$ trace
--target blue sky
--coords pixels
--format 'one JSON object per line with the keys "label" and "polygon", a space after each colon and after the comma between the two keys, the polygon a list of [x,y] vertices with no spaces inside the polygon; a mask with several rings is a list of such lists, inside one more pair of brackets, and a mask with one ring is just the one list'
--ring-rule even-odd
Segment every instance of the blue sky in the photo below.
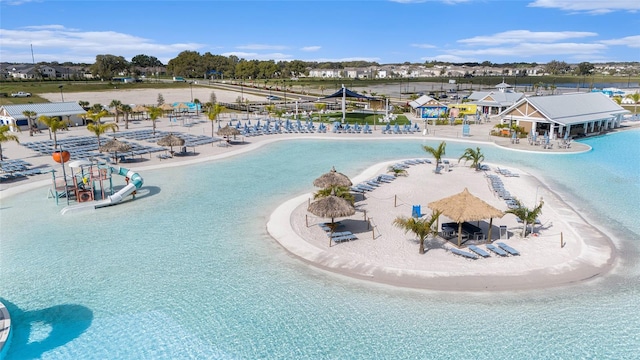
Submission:
{"label": "blue sky", "polygon": [[97,54],[123,55],[127,60],[138,54],[155,56],[165,64],[184,50],[228,56],[232,54],[244,59],[273,60],[336,61],[365,60],[382,64],[407,62],[418,63],[435,60],[454,62],[546,62],[556,60],[570,63],[620,61],[640,61],[640,0],[448,0],[268,1],[165,1],[159,0],[103,1],[0,0],[0,62],[32,62],[32,48],[35,61],[82,62],[93,63]]}

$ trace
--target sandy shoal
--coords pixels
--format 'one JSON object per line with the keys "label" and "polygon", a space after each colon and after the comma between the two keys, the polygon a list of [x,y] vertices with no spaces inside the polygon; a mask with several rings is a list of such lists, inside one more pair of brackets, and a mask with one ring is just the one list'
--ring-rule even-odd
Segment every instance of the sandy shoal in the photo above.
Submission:
{"label": "sandy shoal", "polygon": [[[430,214],[427,203],[461,192],[466,187],[473,194],[499,209],[506,210],[506,204],[492,193],[484,173],[459,165],[442,175],[433,173],[434,165],[422,164],[408,167],[408,177],[401,177],[366,194],[365,199],[357,203],[358,212],[352,217],[341,219],[347,230],[354,232],[359,239],[329,246],[328,238],[317,224],[328,220],[315,217],[306,211],[311,193],[288,200],[273,211],[267,224],[267,229],[274,239],[293,255],[321,269],[360,279],[404,287],[459,291],[485,291],[531,289],[566,285],[598,277],[611,269],[616,259],[615,248],[607,235],[591,225],[536,178],[519,169],[509,168],[520,177],[502,177],[505,188],[531,208],[536,192],[545,202],[536,237],[520,238],[521,226],[512,214],[493,221],[493,240],[499,237],[498,225],[507,225],[511,238],[501,240],[520,251],[520,256],[499,257],[495,255],[477,260],[470,260],[454,255],[447,250],[454,246],[439,238],[426,241],[427,254],[419,255],[416,237],[391,225],[396,216],[411,216],[412,205],[421,205],[423,213]],[[327,134],[283,134],[245,138],[245,145],[225,147],[210,145],[196,147],[197,156],[161,160],[154,156],[141,157],[127,167],[140,171],[165,168],[210,161],[248,152],[272,142],[294,139],[362,140],[367,139],[426,139],[420,135],[389,136],[378,133],[371,135]],[[114,99],[133,104],[156,103],[158,90],[120,90],[100,92],[65,93],[65,101],[85,100],[94,103],[107,104]],[[437,140],[475,142],[484,146],[495,146],[486,136],[493,124],[472,126],[470,138],[460,139],[456,127],[438,129],[438,136],[428,135],[428,139]],[[50,175],[40,175],[24,180],[0,183],[0,199],[33,189],[51,185]],[[43,156],[13,142],[3,143],[3,154],[12,159],[23,158],[35,167],[53,166],[50,157]],[[158,130],[180,133],[211,135],[211,123],[202,116],[192,127],[179,126],[162,117],[157,123]],[[166,102],[189,101],[190,94],[182,89],[161,89]],[[354,184],[385,172],[389,163],[382,163],[371,167],[353,179]],[[86,129],[79,127],[57,133],[59,139],[92,135]],[[237,92],[214,89],[219,102],[233,102],[239,96]],[[32,137],[26,132],[18,134],[21,142],[49,140],[45,131]],[[208,99],[211,89],[194,87],[194,97]],[[130,130],[152,128],[149,121],[130,122]],[[369,230],[364,220],[364,211],[374,227]],[[486,232],[489,222],[481,222],[480,227]],[[560,233],[566,245],[560,248]],[[232,115],[225,114],[222,121],[228,121]],[[53,102],[60,94],[50,94]],[[494,168],[503,164],[490,164]],[[449,221],[443,217],[440,222]]]}

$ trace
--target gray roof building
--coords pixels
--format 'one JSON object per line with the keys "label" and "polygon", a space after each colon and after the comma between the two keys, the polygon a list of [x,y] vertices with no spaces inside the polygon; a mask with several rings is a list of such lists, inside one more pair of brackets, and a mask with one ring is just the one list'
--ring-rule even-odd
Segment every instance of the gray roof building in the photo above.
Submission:
{"label": "gray roof building", "polygon": [[527,97],[522,99],[501,113],[502,121],[516,121],[528,131],[537,132],[542,129],[551,133],[564,133],[563,129],[571,130],[571,136],[579,136],[588,135],[619,127],[622,120],[623,115],[629,112],[602,93],[594,92],[557,95]]}
{"label": "gray roof building", "polygon": [[57,102],[55,103],[21,104],[4,105],[0,107],[0,121],[4,124],[10,125],[15,124],[21,127],[27,126],[27,117],[22,113],[25,111],[34,111],[38,116],[63,117],[68,117],[69,119],[73,116],[77,117],[77,115],[85,114],[86,112],[77,102]]}

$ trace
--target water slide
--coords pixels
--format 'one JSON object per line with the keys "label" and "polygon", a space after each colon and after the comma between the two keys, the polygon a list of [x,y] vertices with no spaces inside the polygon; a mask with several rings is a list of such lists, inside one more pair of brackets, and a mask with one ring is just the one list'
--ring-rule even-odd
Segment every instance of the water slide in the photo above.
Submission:
{"label": "water slide", "polygon": [[99,208],[116,204],[122,201],[123,198],[129,195],[136,190],[141,188],[143,184],[143,178],[137,173],[123,167],[117,166],[115,165],[111,167],[112,174],[117,174],[125,177],[129,179],[129,183],[123,188],[106,199],[95,204],[95,208]]}
{"label": "water slide", "polygon": [[143,186],[143,178],[137,173],[126,168],[115,165],[110,167],[112,174],[117,174],[125,177],[129,179],[129,181],[127,185],[106,199],[95,202],[89,202],[65,207],[61,212],[63,215],[70,212],[87,209],[97,209],[103,207],[114,205],[122,201],[124,198]]}

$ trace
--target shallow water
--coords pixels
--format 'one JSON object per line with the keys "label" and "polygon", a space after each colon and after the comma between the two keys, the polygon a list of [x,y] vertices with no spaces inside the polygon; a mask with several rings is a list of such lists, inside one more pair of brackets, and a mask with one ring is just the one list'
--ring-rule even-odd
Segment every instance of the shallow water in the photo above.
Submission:
{"label": "shallow water", "polygon": [[[143,173],[145,188],[134,202],[71,216],[61,216],[53,200],[47,200],[45,188],[3,200],[0,215],[0,297],[12,313],[15,334],[7,359],[38,358],[186,358],[393,358],[635,358],[640,347],[640,310],[637,306],[640,284],[637,260],[640,225],[636,216],[640,195],[640,173],[633,167],[640,159],[640,131],[629,131],[587,140],[594,150],[585,154],[563,155],[525,154],[484,146],[487,161],[525,169],[538,175],[585,216],[616,237],[622,260],[616,272],[590,282],[567,287],[524,292],[478,293],[445,293],[402,289],[358,281],[317,270],[291,257],[266,234],[265,223],[274,207],[295,195],[312,191],[312,180],[332,167],[352,177],[379,161],[426,156],[419,145],[436,143],[417,140],[356,142],[298,141],[271,144],[252,153],[212,163]],[[468,145],[448,142],[447,157],[457,158]]]}

